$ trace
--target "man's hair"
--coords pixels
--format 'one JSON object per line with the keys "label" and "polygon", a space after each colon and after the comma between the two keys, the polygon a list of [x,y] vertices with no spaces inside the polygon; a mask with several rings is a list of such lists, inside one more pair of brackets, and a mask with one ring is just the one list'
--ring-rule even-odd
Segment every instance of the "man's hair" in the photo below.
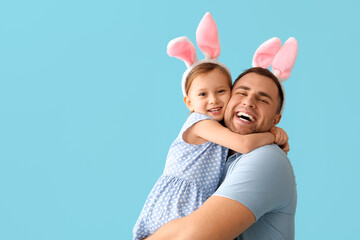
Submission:
{"label": "man's hair", "polygon": [[231,77],[228,72],[225,68],[217,64],[213,63],[204,63],[200,64],[193,69],[191,71],[188,76],[186,80],[185,88],[186,94],[188,94],[190,87],[193,81],[196,77],[208,74],[210,72],[215,69],[219,69],[222,73],[226,75],[228,79],[228,83],[231,90],[232,86],[232,81]]}
{"label": "man's hair", "polygon": [[278,95],[280,100],[278,106],[277,113],[280,113],[284,100],[284,94],[280,83],[277,78],[272,72],[267,69],[259,67],[254,67],[246,70],[238,76],[235,80],[233,84],[233,87],[237,82],[237,81],[247,74],[250,73],[256,73],[263,76],[270,78],[276,85],[278,89]]}

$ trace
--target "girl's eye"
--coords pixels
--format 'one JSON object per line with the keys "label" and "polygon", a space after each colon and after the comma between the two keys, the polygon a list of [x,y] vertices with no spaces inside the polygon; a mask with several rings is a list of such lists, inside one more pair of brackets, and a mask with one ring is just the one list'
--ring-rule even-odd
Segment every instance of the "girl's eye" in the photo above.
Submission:
{"label": "girl's eye", "polygon": [[223,89],[221,90],[219,90],[218,93],[223,93],[227,91]]}
{"label": "girl's eye", "polygon": [[206,93],[200,93],[199,96],[206,96]]}

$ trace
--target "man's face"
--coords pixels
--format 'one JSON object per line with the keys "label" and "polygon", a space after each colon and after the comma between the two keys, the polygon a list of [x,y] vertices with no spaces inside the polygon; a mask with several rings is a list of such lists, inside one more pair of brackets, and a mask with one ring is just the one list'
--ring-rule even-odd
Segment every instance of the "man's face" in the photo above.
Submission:
{"label": "man's face", "polygon": [[252,72],[247,74],[237,81],[235,85],[233,86],[231,98],[226,109],[224,119],[227,127],[234,132],[241,134],[246,134],[262,132],[267,132],[281,120],[281,114],[277,113],[277,111],[279,100],[278,90],[276,84],[270,78]]}

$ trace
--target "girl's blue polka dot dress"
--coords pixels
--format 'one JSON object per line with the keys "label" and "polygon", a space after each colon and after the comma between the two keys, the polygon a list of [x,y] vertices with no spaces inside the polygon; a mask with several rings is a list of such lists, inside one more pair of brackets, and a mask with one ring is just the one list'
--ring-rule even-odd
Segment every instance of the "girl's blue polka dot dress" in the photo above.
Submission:
{"label": "girl's blue polka dot dress", "polygon": [[139,240],[147,237],[152,234],[159,228],[166,223],[174,219],[186,216],[197,209],[213,194],[217,187],[224,167],[228,151],[228,149],[224,147],[211,142],[207,142],[200,145],[189,144],[183,141],[182,136],[187,129],[196,123],[202,120],[209,119],[214,120],[208,116],[197,113],[192,113],[188,118],[176,139],[171,146],[167,158],[165,168],[163,174],[156,183],[149,195],[146,201],[138,220],[135,225],[133,230],[134,240]]}

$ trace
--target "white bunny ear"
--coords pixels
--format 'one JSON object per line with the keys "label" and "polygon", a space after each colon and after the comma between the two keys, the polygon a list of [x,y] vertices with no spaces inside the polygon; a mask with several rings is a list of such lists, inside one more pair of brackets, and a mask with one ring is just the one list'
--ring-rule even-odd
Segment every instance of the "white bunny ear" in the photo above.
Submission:
{"label": "white bunny ear", "polygon": [[298,50],[298,44],[296,39],[292,37],[290,37],[284,44],[276,55],[272,63],[272,71],[275,76],[281,81],[284,81],[289,78],[297,56]]}
{"label": "white bunny ear", "polygon": [[281,40],[278,38],[274,37],[266,41],[258,47],[254,54],[253,59],[252,66],[255,67],[259,67],[267,69],[271,64],[276,54],[279,50],[281,46]]}
{"label": "white bunny ear", "polygon": [[167,54],[172,57],[175,57],[185,62],[186,66],[188,67],[194,64],[197,60],[196,51],[195,47],[191,41],[186,37],[184,36],[185,37],[180,37],[172,40],[168,43],[167,50]]}
{"label": "white bunny ear", "polygon": [[204,16],[199,24],[197,29],[196,32],[196,38],[197,44],[198,46],[205,56],[206,59],[216,59],[219,57],[221,48],[220,49],[220,44],[217,26],[214,20],[209,12],[207,12]]}

